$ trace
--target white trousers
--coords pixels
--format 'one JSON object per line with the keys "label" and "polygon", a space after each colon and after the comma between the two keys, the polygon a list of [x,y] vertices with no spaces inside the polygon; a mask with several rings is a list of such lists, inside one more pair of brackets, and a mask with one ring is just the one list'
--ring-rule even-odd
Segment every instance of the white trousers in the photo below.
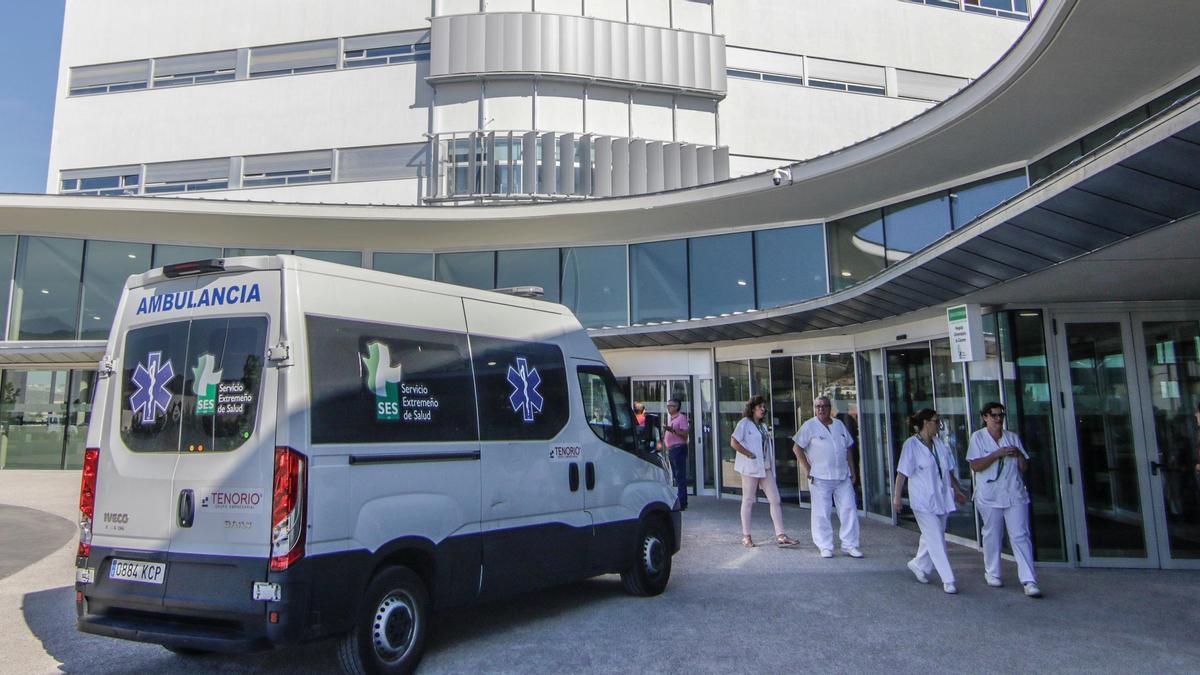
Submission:
{"label": "white trousers", "polygon": [[1021,504],[1008,507],[999,507],[977,506],[983,521],[982,533],[985,568],[987,574],[1000,579],[1001,567],[1001,550],[1003,537],[1006,529],[1011,547],[1018,566],[1018,577],[1021,583],[1036,583],[1031,540],[1028,521],[1029,504]]}
{"label": "white trousers", "polygon": [[833,550],[832,506],[836,505],[840,527],[839,538],[842,549],[857,548],[859,544],[859,523],[853,484],[849,478],[840,480],[812,478],[810,482],[811,510],[811,528],[813,543],[819,550]]}
{"label": "white trousers", "polygon": [[920,511],[913,511],[921,533],[917,554],[913,561],[916,566],[927,574],[936,569],[943,583],[955,583],[955,578],[947,554],[945,536],[948,514],[936,514]]}

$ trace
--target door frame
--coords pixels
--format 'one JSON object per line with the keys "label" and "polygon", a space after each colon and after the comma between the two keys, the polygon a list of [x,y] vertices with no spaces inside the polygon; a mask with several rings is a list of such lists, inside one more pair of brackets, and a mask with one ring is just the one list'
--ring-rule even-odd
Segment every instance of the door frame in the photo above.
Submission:
{"label": "door frame", "polygon": [[[1079,566],[1122,568],[1158,568],[1162,566],[1159,543],[1159,526],[1149,472],[1150,446],[1147,442],[1144,405],[1138,405],[1143,387],[1138,373],[1144,372],[1144,360],[1135,341],[1133,313],[1125,311],[1096,312],[1082,309],[1047,310],[1055,354],[1053,374],[1057,384],[1060,412],[1056,424],[1066,466],[1066,483],[1061,485],[1064,505],[1069,505],[1071,527],[1067,539],[1075,544],[1075,561]],[[1147,554],[1145,558],[1112,558],[1093,556],[1088,551],[1085,497],[1083,493],[1083,476],[1073,396],[1067,396],[1071,391],[1070,363],[1067,346],[1067,324],[1114,323],[1120,328],[1125,368],[1125,379],[1130,402],[1129,410],[1138,486],[1145,549]]]}

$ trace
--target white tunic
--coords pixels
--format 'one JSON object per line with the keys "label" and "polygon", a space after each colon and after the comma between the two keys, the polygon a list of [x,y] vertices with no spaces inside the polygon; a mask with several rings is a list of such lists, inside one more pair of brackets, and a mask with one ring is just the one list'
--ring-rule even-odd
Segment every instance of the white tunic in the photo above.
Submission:
{"label": "white tunic", "polygon": [[851,476],[846,452],[853,446],[853,439],[844,424],[839,420],[831,418],[831,424],[828,428],[819,419],[814,417],[805,422],[792,439],[805,453],[811,466],[810,476],[815,478],[840,481],[847,479]]}
{"label": "white tunic", "polygon": [[765,435],[759,425],[744,416],[739,422],[730,438],[736,440],[747,450],[755,455],[754,460],[740,453],[736,453],[734,470],[745,477],[764,478],[767,471],[772,469],[774,452],[773,439],[768,429]]}
{"label": "white tunic", "polygon": [[941,515],[950,513],[956,510],[953,486],[951,476],[956,475],[957,469],[956,461],[952,452],[940,438],[934,438],[934,449],[937,453],[936,460],[933,452],[915,435],[909,437],[903,446],[896,470],[907,477],[910,506],[913,510]]}
{"label": "white tunic", "polygon": [[[982,471],[975,474],[974,500],[977,505],[998,508],[1005,508],[1029,503],[1030,499],[1015,457],[1003,457]],[[973,433],[970,438],[967,456],[968,461],[982,458],[1002,447],[1010,446],[1017,447],[1027,460],[1029,456],[1016,433],[1004,430],[999,443],[994,439],[985,427]]]}

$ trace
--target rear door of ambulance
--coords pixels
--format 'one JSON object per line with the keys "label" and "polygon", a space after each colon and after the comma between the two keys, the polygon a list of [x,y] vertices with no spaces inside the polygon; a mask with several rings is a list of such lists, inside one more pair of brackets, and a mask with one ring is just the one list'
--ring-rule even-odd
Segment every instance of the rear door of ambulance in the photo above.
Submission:
{"label": "rear door of ambulance", "polygon": [[229,269],[224,273],[172,278],[128,291],[122,309],[122,329],[112,347],[119,355],[109,397],[111,407],[100,456],[93,551],[103,555],[88,562],[97,572],[92,594],[103,603],[134,608],[150,603],[165,613],[234,620],[265,612],[262,603],[251,600],[253,581],[265,581],[270,550],[271,489],[274,451],[277,372],[266,361],[267,346],[279,340],[280,271],[257,269]]}

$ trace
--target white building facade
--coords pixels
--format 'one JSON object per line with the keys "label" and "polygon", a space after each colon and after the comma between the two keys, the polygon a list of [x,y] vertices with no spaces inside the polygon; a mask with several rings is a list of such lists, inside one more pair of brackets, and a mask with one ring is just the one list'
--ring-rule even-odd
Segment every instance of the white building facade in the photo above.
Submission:
{"label": "white building facade", "polygon": [[773,0],[357,0],[344,4],[323,0],[193,3],[181,1],[129,0],[116,12],[108,2],[67,2],[48,193],[183,195],[245,200],[330,203],[427,204],[545,200],[644,194],[710,183],[829,153],[893,127],[951,95],[987,69],[1023,31],[1037,0],[930,1],[874,0],[813,1]]}

